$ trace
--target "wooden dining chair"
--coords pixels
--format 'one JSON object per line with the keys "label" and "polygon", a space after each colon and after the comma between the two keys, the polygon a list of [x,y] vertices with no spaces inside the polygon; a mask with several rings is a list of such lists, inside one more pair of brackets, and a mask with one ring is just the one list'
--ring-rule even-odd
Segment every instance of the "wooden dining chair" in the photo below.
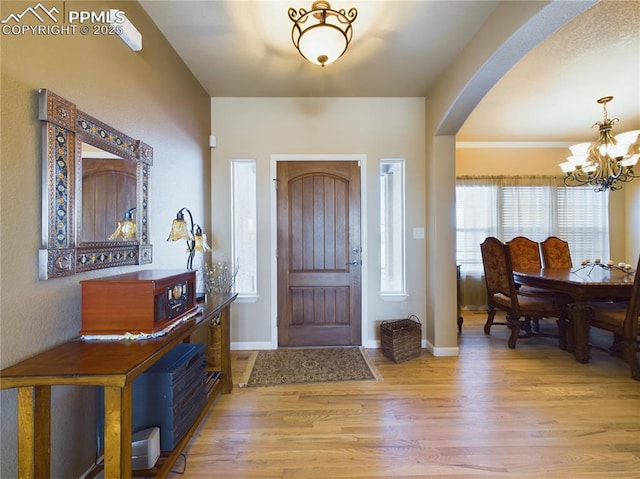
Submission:
{"label": "wooden dining chair", "polygon": [[[524,236],[518,236],[506,242],[509,248],[513,270],[518,271],[540,270],[542,266],[539,243]],[[516,283],[516,288],[520,291],[535,292],[543,294],[546,291],[539,289],[526,286],[521,286]],[[543,318],[532,318],[532,327],[534,331],[539,331],[539,321]]]}
{"label": "wooden dining chair", "polygon": [[484,269],[487,292],[488,317],[484,327],[485,334],[490,334],[497,308],[506,312],[507,325],[512,329],[508,342],[509,348],[515,348],[521,330],[525,331],[525,337],[531,335],[531,318],[550,317],[556,317],[561,340],[561,345],[566,335],[566,323],[562,320],[566,319],[565,306],[560,298],[548,293],[542,294],[534,292],[518,291],[514,282],[512,262],[508,246],[495,237],[488,237],[481,245],[481,251]]}
{"label": "wooden dining chair", "polygon": [[567,242],[555,236],[551,236],[540,243],[540,247],[542,255],[542,259],[544,268],[572,268],[572,263],[569,246]]}
{"label": "wooden dining chair", "polygon": [[587,304],[586,311],[590,321],[590,326],[612,332],[614,336],[614,343],[611,348],[612,352],[621,351],[623,357],[630,367],[631,377],[636,380],[640,381],[640,365],[638,360],[640,331],[639,321],[640,311],[640,255],[639,257],[634,279],[631,295],[629,302],[591,302]]}
{"label": "wooden dining chair", "polygon": [[525,271],[533,269],[541,269],[542,266],[540,252],[539,243],[532,240],[524,236],[518,236],[506,242],[509,248],[513,269],[516,271]]}

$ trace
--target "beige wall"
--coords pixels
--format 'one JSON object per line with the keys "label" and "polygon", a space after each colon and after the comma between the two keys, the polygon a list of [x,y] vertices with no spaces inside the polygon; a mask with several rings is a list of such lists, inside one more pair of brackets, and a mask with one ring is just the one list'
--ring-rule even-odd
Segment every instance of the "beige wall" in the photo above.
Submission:
{"label": "beige wall", "polygon": [[[363,345],[376,341],[378,320],[402,318],[413,312],[423,319],[425,310],[425,273],[424,240],[412,239],[413,228],[425,226],[424,203],[424,98],[212,98],[212,134],[217,135],[218,145],[213,154],[212,183],[213,198],[212,219],[215,229],[213,236],[214,254],[229,257],[231,252],[229,179],[231,159],[257,159],[258,197],[258,300],[254,303],[239,303],[234,306],[234,319],[232,327],[232,340],[236,348],[274,347],[278,341],[272,334],[273,321],[272,274],[271,262],[275,249],[271,242],[271,194],[273,186],[270,170],[271,155],[282,154],[318,155],[366,154],[366,228],[363,232],[363,243],[366,253],[364,285],[366,302],[363,307]],[[406,162],[406,238],[408,299],[401,302],[387,302],[380,299],[378,179],[379,160],[383,158],[404,158]]]}
{"label": "beige wall", "polygon": [[457,146],[456,151],[456,176],[501,175],[505,174],[518,175],[553,175],[560,176],[562,173],[557,165],[561,162],[565,161],[565,157],[569,155],[569,149],[547,148],[499,148],[495,147],[481,148],[470,148]]}
{"label": "beige wall", "polygon": [[[4,368],[38,352],[77,336],[80,326],[80,280],[134,270],[140,267],[127,267],[86,273],[69,278],[39,281],[37,259],[41,235],[41,125],[37,118],[37,88],[47,88],[76,103],[80,109],[135,138],[142,139],[154,148],[154,164],[151,170],[150,210],[150,231],[154,257],[152,268],[183,268],[186,258],[184,245],[165,242],[172,218],[180,207],[189,206],[208,227],[209,210],[208,186],[210,171],[208,137],[210,129],[209,98],[136,2],[66,2],[66,7],[96,11],[112,8],[122,9],[143,34],[143,51],[134,53],[116,36],[1,36],[1,190],[0,365]],[[93,463],[95,452],[94,388],[54,387],[52,393],[52,478],[76,478]],[[0,393],[2,415],[0,477],[16,478],[16,390],[5,390]],[[35,2],[3,2],[0,9],[2,19],[12,12],[18,13]]]}

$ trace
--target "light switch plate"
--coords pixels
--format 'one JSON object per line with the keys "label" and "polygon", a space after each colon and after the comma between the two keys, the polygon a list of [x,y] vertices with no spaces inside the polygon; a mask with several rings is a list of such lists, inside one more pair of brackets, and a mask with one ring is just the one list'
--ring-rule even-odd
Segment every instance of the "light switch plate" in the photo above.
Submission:
{"label": "light switch plate", "polygon": [[425,232],[424,228],[413,228],[413,238],[416,239],[424,239],[425,237]]}

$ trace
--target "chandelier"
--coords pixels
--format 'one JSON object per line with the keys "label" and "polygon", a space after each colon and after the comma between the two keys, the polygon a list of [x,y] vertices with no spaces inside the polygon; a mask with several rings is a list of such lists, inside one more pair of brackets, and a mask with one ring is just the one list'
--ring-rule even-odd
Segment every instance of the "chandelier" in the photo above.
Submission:
{"label": "chandelier", "polygon": [[602,104],[604,115],[603,122],[597,122],[592,126],[600,128],[598,138],[594,143],[582,143],[571,146],[572,156],[567,157],[567,161],[558,165],[565,174],[564,183],[568,186],[580,186],[587,185],[595,187],[595,191],[618,190],[623,187],[619,183],[628,182],[640,175],[634,173],[633,168],[640,157],[640,130],[629,131],[613,136],[612,128],[619,120],[615,118],[608,118],[606,105],[613,99],[612,95],[597,99],[597,103]]}
{"label": "chandelier", "polygon": [[310,12],[303,8],[298,9],[289,8],[288,15],[293,22],[292,37],[293,44],[303,57],[312,63],[323,67],[333,62],[344,54],[352,38],[352,22],[357,18],[357,9],[351,8],[348,12],[344,9],[332,10],[329,2],[320,0],[313,3]]}

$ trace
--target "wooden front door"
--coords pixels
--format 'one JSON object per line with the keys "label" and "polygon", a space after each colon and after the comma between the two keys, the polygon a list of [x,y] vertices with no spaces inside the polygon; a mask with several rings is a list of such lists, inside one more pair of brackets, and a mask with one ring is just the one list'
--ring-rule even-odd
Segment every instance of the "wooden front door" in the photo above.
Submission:
{"label": "wooden front door", "polygon": [[306,346],[359,345],[361,341],[361,273],[360,218],[360,169],[357,161],[296,162],[285,161],[277,163],[277,244],[278,286],[278,346]]}

